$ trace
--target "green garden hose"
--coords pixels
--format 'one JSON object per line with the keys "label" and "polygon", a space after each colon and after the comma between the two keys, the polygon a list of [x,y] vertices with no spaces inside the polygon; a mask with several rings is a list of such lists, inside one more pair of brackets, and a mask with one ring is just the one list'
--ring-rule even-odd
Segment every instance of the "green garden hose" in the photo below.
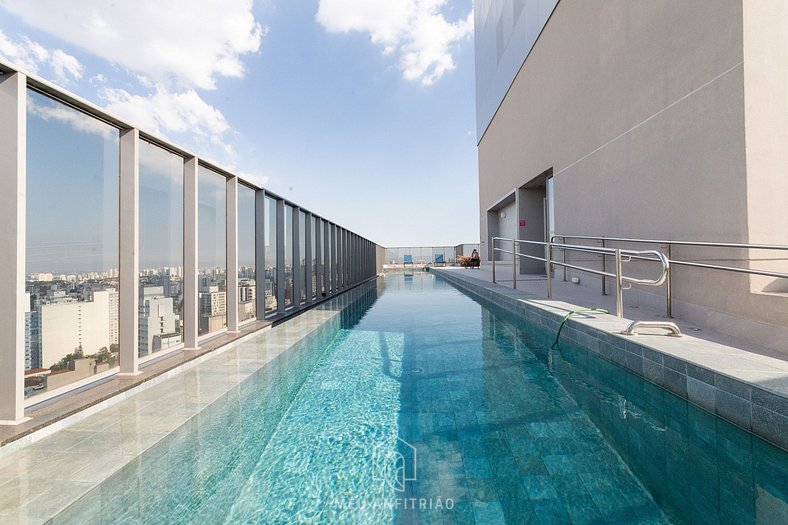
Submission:
{"label": "green garden hose", "polygon": [[610,313],[606,310],[601,308],[579,308],[568,313],[563,319],[560,325],[554,342],[551,346],[551,349],[555,348],[558,343],[560,336],[564,326],[569,319],[575,314],[580,313],[591,312]]}

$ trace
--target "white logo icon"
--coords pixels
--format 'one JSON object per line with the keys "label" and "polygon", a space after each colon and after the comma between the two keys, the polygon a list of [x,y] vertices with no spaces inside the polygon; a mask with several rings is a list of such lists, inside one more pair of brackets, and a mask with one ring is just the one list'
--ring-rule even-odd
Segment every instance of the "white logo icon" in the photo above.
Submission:
{"label": "white logo icon", "polygon": [[416,481],[417,456],[416,447],[398,437],[396,439],[396,450],[390,450],[390,445],[386,444],[377,446],[374,452],[375,466],[375,480],[382,480],[390,487],[398,492],[404,492],[406,481]]}

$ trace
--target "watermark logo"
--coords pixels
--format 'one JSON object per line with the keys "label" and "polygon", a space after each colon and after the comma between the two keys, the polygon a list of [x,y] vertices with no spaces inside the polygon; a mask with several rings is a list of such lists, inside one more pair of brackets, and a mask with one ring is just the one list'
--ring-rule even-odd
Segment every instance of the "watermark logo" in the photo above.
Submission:
{"label": "watermark logo", "polygon": [[388,486],[398,492],[404,492],[406,488],[406,482],[417,480],[417,452],[415,447],[397,436],[396,441],[396,450],[390,450],[390,443],[377,445],[374,450],[374,458],[376,466],[374,479],[385,482]]}
{"label": "watermark logo", "polygon": [[412,488],[406,496],[407,483],[417,481],[417,451],[415,447],[397,436],[393,442],[390,438],[372,448],[371,452],[374,481],[384,483],[386,487],[393,489],[395,493],[392,499],[388,493],[382,494],[375,490],[370,495],[369,499],[342,499],[336,500],[331,504],[342,511],[369,511],[377,513],[383,511],[412,510],[420,512],[453,511],[455,504],[454,499],[431,495],[421,495],[417,498]]}

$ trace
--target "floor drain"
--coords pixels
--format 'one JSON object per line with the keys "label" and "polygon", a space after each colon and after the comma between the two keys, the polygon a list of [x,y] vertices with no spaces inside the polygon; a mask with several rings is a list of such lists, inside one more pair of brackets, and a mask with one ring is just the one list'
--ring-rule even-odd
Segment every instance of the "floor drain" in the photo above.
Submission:
{"label": "floor drain", "polygon": [[701,328],[693,327],[689,327],[688,330],[698,332],[702,331],[702,329]]}
{"label": "floor drain", "polygon": [[421,368],[413,368],[411,371],[414,373],[420,373],[424,370]]}

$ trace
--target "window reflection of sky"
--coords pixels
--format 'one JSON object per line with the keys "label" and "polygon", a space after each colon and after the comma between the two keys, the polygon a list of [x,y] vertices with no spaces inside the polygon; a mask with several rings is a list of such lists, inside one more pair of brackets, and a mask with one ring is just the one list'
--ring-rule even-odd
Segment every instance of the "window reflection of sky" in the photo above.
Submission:
{"label": "window reflection of sky", "polygon": [[113,127],[45,96],[28,90],[27,129],[27,272],[51,272],[60,273],[104,271],[118,266],[119,131]]}
{"label": "window reflection of sky", "polygon": [[254,260],[255,250],[255,191],[249,187],[239,184],[238,191],[238,262],[240,266],[244,266],[251,267],[255,266]]}
{"label": "window reflection of sky", "polygon": [[201,166],[198,170],[198,267],[203,268],[220,267],[225,268],[226,261],[226,178]]}
{"label": "window reflection of sky", "polygon": [[140,141],[139,158],[139,213],[140,269],[183,266],[183,158],[144,141]]}

